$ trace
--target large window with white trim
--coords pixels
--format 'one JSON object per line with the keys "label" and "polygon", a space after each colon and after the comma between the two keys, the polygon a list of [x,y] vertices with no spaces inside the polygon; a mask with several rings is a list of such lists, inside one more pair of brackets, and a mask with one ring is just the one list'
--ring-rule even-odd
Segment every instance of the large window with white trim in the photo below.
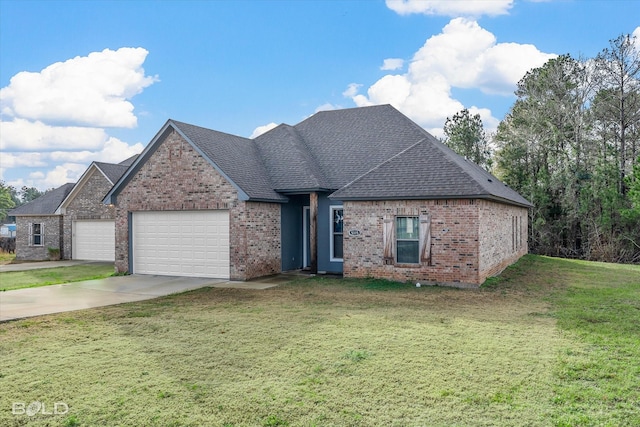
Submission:
{"label": "large window with white trim", "polygon": [[331,261],[343,261],[343,206],[332,206],[330,209],[331,224],[330,231],[330,241]]}

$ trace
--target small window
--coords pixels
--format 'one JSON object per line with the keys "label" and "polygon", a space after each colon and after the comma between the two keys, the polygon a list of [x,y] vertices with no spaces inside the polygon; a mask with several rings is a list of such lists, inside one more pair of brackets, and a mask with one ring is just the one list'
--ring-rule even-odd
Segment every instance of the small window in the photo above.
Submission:
{"label": "small window", "polygon": [[43,225],[40,223],[34,223],[30,224],[30,241],[32,246],[42,246],[43,244]]}
{"label": "small window", "polygon": [[331,261],[343,261],[343,208],[340,206],[332,206],[331,209]]}
{"label": "small window", "polygon": [[420,240],[419,233],[419,217],[396,217],[396,263],[419,264],[420,260],[419,245]]}

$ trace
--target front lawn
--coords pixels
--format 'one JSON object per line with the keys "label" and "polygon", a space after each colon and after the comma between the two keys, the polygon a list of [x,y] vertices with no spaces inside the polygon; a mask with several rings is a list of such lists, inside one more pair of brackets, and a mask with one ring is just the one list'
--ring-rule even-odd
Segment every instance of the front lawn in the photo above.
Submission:
{"label": "front lawn", "polygon": [[114,275],[114,269],[113,264],[107,263],[90,263],[64,267],[47,268],[9,272],[0,272],[0,291],[4,291],[43,286],[88,280],[99,279]]}
{"label": "front lawn", "polygon": [[527,256],[484,289],[470,290],[412,286],[379,281],[322,278],[304,279],[264,291],[208,288],[155,300],[28,319],[0,324],[0,425],[241,426],[541,426],[640,425],[640,267],[593,263]]}

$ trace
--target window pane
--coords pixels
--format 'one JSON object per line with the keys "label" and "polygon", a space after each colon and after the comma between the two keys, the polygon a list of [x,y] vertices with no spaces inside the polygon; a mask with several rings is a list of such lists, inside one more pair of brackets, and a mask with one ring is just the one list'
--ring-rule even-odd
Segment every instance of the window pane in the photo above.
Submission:
{"label": "window pane", "polygon": [[343,235],[341,234],[336,234],[334,235],[333,244],[333,257],[342,259],[343,257]]}
{"label": "window pane", "polygon": [[397,241],[397,263],[419,263],[419,241]]}
{"label": "window pane", "polygon": [[334,209],[333,212],[333,232],[336,233],[342,233],[343,231],[343,210],[341,209]]}
{"label": "window pane", "polygon": [[33,245],[38,246],[42,245],[41,235],[38,234],[33,236]]}
{"label": "window pane", "polygon": [[396,239],[419,239],[419,224],[418,217],[398,217],[396,221]]}
{"label": "window pane", "polygon": [[34,235],[38,235],[41,234],[41,224],[39,223],[34,223],[33,226],[32,231]]}

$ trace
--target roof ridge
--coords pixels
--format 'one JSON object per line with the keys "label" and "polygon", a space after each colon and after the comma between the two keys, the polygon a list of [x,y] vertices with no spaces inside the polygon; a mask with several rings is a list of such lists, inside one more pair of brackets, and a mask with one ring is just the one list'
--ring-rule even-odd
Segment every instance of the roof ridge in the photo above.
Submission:
{"label": "roof ridge", "polygon": [[253,139],[234,134],[213,129],[193,124],[172,119],[169,119],[168,122],[171,122],[175,124],[179,127],[179,125],[185,125],[204,130],[210,132],[212,132],[223,135],[231,136],[231,137],[243,139],[249,141],[253,141]]}
{"label": "roof ridge", "polygon": [[[323,170],[319,166],[319,161],[310,148],[308,143],[295,126],[287,125],[286,131],[291,134],[296,142],[300,142],[304,148],[304,151],[299,150],[300,144],[296,143],[296,147],[303,156],[307,159],[311,160],[311,164],[307,165],[309,167],[314,169],[313,174],[318,187],[323,186],[320,184],[326,184],[328,181]],[[319,174],[321,175],[320,177],[316,176]]]}

